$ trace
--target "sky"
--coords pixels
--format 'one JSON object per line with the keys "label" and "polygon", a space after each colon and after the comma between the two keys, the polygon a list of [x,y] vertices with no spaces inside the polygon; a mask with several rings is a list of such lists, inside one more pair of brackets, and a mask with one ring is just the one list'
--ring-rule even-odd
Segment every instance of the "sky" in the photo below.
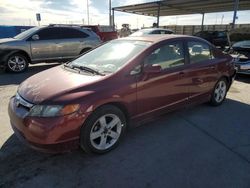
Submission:
{"label": "sky", "polygon": [[[87,16],[87,0],[0,0],[0,25],[38,25],[35,14],[40,13],[42,18],[41,25],[46,25],[51,23],[68,24],[87,24],[88,21]],[[109,0],[88,0],[89,8],[89,20],[90,24],[109,25]],[[156,17],[143,16],[125,13],[115,12],[115,23],[119,29],[123,23],[127,23],[131,25],[131,28],[140,28],[144,26],[147,27],[151,26],[156,21]],[[201,25],[202,16],[198,14],[196,15],[173,16],[161,17],[160,20],[160,25]],[[232,22],[233,12],[225,12],[221,13],[205,14],[205,24],[227,24]],[[156,0],[112,0],[112,7],[155,1]],[[238,16],[236,23],[249,23],[250,11],[239,11],[237,16]]]}

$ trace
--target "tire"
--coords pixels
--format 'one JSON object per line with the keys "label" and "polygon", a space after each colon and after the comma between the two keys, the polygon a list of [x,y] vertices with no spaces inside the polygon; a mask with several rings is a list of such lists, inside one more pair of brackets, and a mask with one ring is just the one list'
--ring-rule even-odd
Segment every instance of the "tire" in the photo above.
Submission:
{"label": "tire", "polygon": [[7,71],[16,73],[20,73],[26,71],[28,67],[29,63],[27,57],[25,55],[18,53],[13,53],[15,54],[11,54],[7,59],[6,66]]}
{"label": "tire", "polygon": [[80,145],[83,150],[88,153],[93,153],[102,154],[107,152],[113,149],[117,146],[124,135],[126,130],[127,124],[125,116],[123,112],[118,108],[112,105],[104,105],[91,114],[84,124],[81,129],[80,138]]}
{"label": "tire", "polygon": [[228,89],[228,83],[226,79],[224,78],[222,78],[216,83],[211,96],[210,104],[213,106],[218,106],[222,104],[226,97]]}
{"label": "tire", "polygon": [[90,48],[86,48],[82,50],[81,49],[80,55],[82,55],[89,51],[90,50],[92,49]]}

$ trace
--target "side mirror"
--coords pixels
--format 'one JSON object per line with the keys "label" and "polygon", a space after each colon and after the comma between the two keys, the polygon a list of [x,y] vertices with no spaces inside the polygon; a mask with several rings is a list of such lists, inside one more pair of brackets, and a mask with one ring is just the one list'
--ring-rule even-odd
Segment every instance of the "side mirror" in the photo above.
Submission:
{"label": "side mirror", "polygon": [[140,73],[141,73],[142,66],[140,65],[136,66],[130,73],[130,75],[136,75]]}
{"label": "side mirror", "polygon": [[147,73],[157,73],[161,72],[162,69],[160,65],[158,64],[149,64],[144,67],[144,72]]}
{"label": "side mirror", "polygon": [[32,36],[32,40],[37,41],[35,40],[39,40],[39,35],[36,34]]}

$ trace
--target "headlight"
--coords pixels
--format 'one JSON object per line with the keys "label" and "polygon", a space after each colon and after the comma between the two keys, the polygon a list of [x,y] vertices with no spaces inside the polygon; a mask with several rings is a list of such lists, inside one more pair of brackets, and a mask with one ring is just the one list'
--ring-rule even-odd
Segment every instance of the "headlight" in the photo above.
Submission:
{"label": "headlight", "polygon": [[75,112],[79,109],[80,105],[78,104],[74,104],[70,105],[64,105],[66,106],[60,105],[36,105],[32,107],[30,112],[29,112],[28,116],[39,117],[51,117],[67,115]]}

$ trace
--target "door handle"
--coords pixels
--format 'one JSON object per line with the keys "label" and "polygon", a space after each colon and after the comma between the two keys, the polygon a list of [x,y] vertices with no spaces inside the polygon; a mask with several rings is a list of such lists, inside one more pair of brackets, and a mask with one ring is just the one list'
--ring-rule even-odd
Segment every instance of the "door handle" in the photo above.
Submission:
{"label": "door handle", "polygon": [[185,73],[182,71],[180,72],[179,73],[180,76],[184,76]]}
{"label": "door handle", "polygon": [[211,70],[215,70],[215,66],[211,66],[209,67]]}
{"label": "door handle", "polygon": [[193,81],[194,84],[202,84],[204,82],[202,78],[194,78]]}

